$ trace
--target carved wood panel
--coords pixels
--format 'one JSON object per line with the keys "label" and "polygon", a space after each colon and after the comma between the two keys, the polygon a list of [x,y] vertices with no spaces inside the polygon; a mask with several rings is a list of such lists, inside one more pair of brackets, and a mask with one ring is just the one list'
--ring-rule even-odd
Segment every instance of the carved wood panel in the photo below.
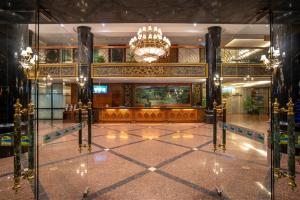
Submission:
{"label": "carved wood panel", "polygon": [[184,122],[197,121],[197,110],[193,109],[170,109],[168,112],[168,119],[169,121],[178,122]]}
{"label": "carved wood panel", "polygon": [[110,122],[128,122],[132,121],[132,110],[128,109],[102,109],[101,114],[101,119]]}
{"label": "carved wood panel", "polygon": [[141,110],[136,110],[134,115],[135,121],[151,122],[155,121],[159,122],[164,121],[166,121],[166,118],[164,110],[156,109],[139,109]]}

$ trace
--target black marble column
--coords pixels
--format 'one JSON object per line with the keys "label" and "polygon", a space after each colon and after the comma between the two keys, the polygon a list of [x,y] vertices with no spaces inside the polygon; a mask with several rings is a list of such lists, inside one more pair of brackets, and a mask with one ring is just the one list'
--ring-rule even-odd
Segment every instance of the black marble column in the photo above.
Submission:
{"label": "black marble column", "polygon": [[[280,107],[287,107],[286,105],[291,97],[295,105],[294,111],[295,115],[295,131],[298,132],[300,131],[300,67],[300,25],[297,21],[298,17],[295,13],[287,14],[287,12],[281,12],[277,13],[273,13],[271,21],[271,45],[276,49],[280,49],[280,54],[279,59],[281,63],[278,68],[274,69],[273,73],[272,96],[272,103],[277,97]],[[280,123],[280,131],[285,132],[289,129],[285,123]],[[279,120],[286,122],[288,121],[286,114],[281,114]],[[287,153],[287,145],[281,145],[281,152]],[[296,155],[300,154],[299,148],[296,148]]]}
{"label": "black marble column", "polygon": [[279,49],[281,54],[280,58],[282,65],[273,72],[273,100],[277,97],[281,106],[285,105],[288,101],[289,97],[293,97],[293,103],[300,99],[300,92],[299,88],[300,84],[300,24],[278,23],[272,25],[273,32],[272,30],[273,37],[272,35],[273,45],[275,49]]}
{"label": "black marble column", "polygon": [[208,28],[208,32],[205,37],[206,37],[206,60],[208,64],[208,77],[206,81],[206,116],[205,118],[207,123],[212,123],[213,121],[213,103],[215,99],[219,106],[220,103],[221,105],[221,85],[217,86],[214,83],[214,77],[216,74],[221,75],[221,62],[220,51],[221,31],[221,27],[217,26],[213,26]]}
{"label": "black marble column", "polygon": [[81,89],[79,93],[79,98],[83,100],[81,101],[85,104],[89,101],[87,100],[92,98],[92,89],[91,68],[91,64],[93,60],[93,35],[91,32],[91,28],[87,26],[80,26],[77,28],[78,38],[78,76],[82,75],[87,78],[87,81],[84,88]]}
{"label": "black marble column", "polygon": [[13,106],[17,98],[19,98],[22,105],[27,103],[26,77],[23,72],[20,65],[18,60],[18,56],[21,52],[20,49],[26,47],[28,43],[28,25],[12,24],[1,24],[0,27],[0,123],[13,123]]}
{"label": "black marble column", "polygon": [[[18,56],[21,52],[21,48],[24,48],[28,46],[28,25],[22,24],[1,24],[0,27],[0,134],[13,131],[13,126],[8,125],[13,123],[14,105],[16,103],[16,99],[19,98],[22,105],[27,105],[28,101],[28,87],[26,90],[27,80],[25,75],[23,72],[18,60]],[[1,154],[7,152],[6,150],[1,150]]]}

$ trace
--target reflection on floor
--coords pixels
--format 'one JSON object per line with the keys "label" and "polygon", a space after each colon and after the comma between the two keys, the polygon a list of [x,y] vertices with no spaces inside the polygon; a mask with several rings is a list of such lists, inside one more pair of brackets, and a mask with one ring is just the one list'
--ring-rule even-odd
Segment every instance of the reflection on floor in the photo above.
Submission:
{"label": "reflection on floor", "polygon": [[[47,144],[40,146],[39,158],[40,166],[40,199],[69,200],[82,199],[83,193],[88,190],[89,192],[87,199],[112,200],[189,200],[229,199],[233,200],[258,199],[270,199],[270,174],[268,158],[268,154],[264,145],[235,134],[228,133],[227,150],[224,154],[221,150],[213,154],[212,147],[212,126],[205,124],[190,124],[93,124],[93,151],[89,154],[86,148],[79,154],[77,140],[77,133],[71,134]],[[0,199],[33,199],[33,189],[27,181],[22,181],[22,187],[16,195],[11,189],[13,162],[12,158],[0,159]],[[40,125],[40,134],[43,135],[56,129],[68,126],[68,124],[56,123],[52,125],[45,123]],[[297,199],[296,195],[287,198],[286,194],[280,193],[280,199]],[[280,187],[288,191],[286,182],[280,182]],[[84,129],[84,137],[86,138],[88,130]],[[216,192],[216,188],[222,192],[221,196]],[[25,158],[22,165],[27,166]],[[300,179],[297,177],[298,185],[300,185]],[[299,193],[299,188],[293,194]]]}
{"label": "reflection on floor", "polygon": [[262,133],[266,134],[270,126],[269,120],[269,116],[265,114],[261,115],[253,114],[228,114],[227,117],[227,122],[233,124],[250,129],[255,130]]}

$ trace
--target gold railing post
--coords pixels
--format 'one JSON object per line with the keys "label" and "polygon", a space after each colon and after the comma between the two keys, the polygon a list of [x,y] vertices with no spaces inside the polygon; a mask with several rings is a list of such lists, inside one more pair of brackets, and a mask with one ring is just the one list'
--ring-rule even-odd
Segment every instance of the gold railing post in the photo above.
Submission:
{"label": "gold railing post", "polygon": [[294,190],[296,187],[297,186],[295,180],[295,126],[294,109],[294,105],[292,101],[292,98],[290,98],[288,103],[287,104],[288,110],[287,108],[287,112],[288,130],[287,128],[288,134],[288,183],[291,189]]}
{"label": "gold railing post", "polygon": [[[82,125],[82,104],[81,99],[79,99],[78,104],[78,120],[80,125]],[[78,132],[78,137],[79,151],[81,154],[82,150],[82,128],[80,128]]]}
{"label": "gold railing post", "polygon": [[274,173],[275,177],[277,180],[281,178],[283,175],[283,174],[280,169],[280,156],[281,152],[280,143],[280,132],[279,117],[279,113],[280,109],[279,108],[279,104],[277,98],[275,98],[275,100],[273,104],[273,131],[271,139],[272,139],[272,143],[274,144]]}
{"label": "gold railing post", "polygon": [[213,106],[213,139],[214,153],[217,149],[217,103],[214,99]]}
{"label": "gold railing post", "polygon": [[91,130],[92,120],[92,103],[90,99],[87,106],[88,114],[88,151],[91,152],[92,150],[91,144],[92,142],[92,134],[91,136],[92,132]]}
{"label": "gold railing post", "polygon": [[32,102],[30,100],[30,102],[28,105],[28,114],[27,112],[28,118],[28,138],[29,142],[28,151],[28,169],[27,176],[26,176],[29,181],[33,180],[34,176],[34,134],[35,136],[34,129],[34,106]]}
{"label": "gold railing post", "polygon": [[21,186],[20,179],[21,181],[21,112],[22,106],[20,103],[19,99],[17,99],[15,104],[14,105],[15,112],[14,115],[14,136],[13,140],[14,156],[14,180],[13,191],[14,189],[17,193],[18,190]]}
{"label": "gold railing post", "polygon": [[226,150],[226,120],[227,122],[226,117],[227,117],[226,114],[226,102],[224,99],[222,106],[222,148],[224,153]]}

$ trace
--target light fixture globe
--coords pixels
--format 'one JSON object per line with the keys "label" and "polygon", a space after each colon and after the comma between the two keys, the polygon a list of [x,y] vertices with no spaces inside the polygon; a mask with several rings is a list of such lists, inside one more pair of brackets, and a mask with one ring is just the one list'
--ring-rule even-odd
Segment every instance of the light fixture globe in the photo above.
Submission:
{"label": "light fixture globe", "polygon": [[138,30],[137,36],[135,36],[130,40],[129,44],[131,52],[136,56],[142,58],[143,61],[151,63],[152,62],[158,60],[160,56],[166,55],[170,52],[169,51],[171,45],[170,41],[167,37],[163,36],[161,29],[156,27],[156,25],[153,29],[152,26],[147,26],[149,27],[144,26]]}

